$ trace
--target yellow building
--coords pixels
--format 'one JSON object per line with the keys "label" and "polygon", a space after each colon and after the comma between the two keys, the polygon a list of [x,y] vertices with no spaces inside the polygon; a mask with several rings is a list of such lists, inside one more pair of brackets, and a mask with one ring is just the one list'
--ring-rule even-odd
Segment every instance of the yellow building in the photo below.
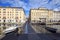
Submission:
{"label": "yellow building", "polygon": [[60,20],[60,11],[54,11],[53,14],[52,21],[55,22],[59,22]]}
{"label": "yellow building", "polygon": [[53,13],[53,11],[51,10],[49,10],[45,8],[40,8],[36,9],[31,9],[30,12],[29,17],[30,21],[36,23],[34,22],[38,23],[37,22],[39,23],[42,22],[46,22],[47,20],[47,22],[52,19]]}
{"label": "yellow building", "polygon": [[53,23],[58,23],[60,20],[60,11],[57,11],[49,10],[49,16],[47,20],[48,20],[47,24],[48,22]]}
{"label": "yellow building", "polygon": [[[21,30],[22,25],[25,23],[26,20],[26,17],[24,12],[24,9],[20,7],[0,7],[0,36],[1,34],[4,34],[5,30],[6,32],[9,32],[9,30],[11,30],[11,29],[9,29],[11,27],[11,28],[21,27],[18,29],[18,31]],[[6,29],[9,29],[9,30]],[[13,30],[12,31],[13,31]]]}
{"label": "yellow building", "polygon": [[[0,7],[0,26],[4,26],[2,25],[7,26],[11,26],[10,23],[11,24],[15,26],[16,26],[21,23],[25,23],[25,14],[23,8],[17,7]],[[9,25],[6,25],[4,24],[8,24]],[[15,23],[17,25],[14,25]]]}

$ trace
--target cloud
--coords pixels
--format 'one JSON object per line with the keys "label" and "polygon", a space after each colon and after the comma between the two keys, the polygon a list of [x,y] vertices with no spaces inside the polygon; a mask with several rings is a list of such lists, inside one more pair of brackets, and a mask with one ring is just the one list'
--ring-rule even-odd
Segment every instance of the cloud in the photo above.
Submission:
{"label": "cloud", "polygon": [[28,11],[32,8],[45,7],[49,9],[58,10],[60,10],[60,0],[0,0],[0,2],[4,3],[8,3],[12,5],[9,6],[14,7],[23,7],[25,10],[26,14],[30,13]]}
{"label": "cloud", "polygon": [[23,1],[19,0],[0,0],[1,2],[5,4],[6,3],[12,4],[9,6],[12,7],[20,7],[24,8],[25,11],[28,11],[30,9],[27,3]]}
{"label": "cloud", "polygon": [[60,11],[56,8],[52,10],[56,11]]}
{"label": "cloud", "polygon": [[57,10],[59,6],[60,8],[60,0],[32,0],[28,1],[31,2],[29,4],[31,7],[32,8],[44,7],[48,8],[49,9],[53,9],[57,8]]}
{"label": "cloud", "polygon": [[13,7],[23,7],[27,4],[19,0],[1,0],[2,3],[7,3],[7,2],[11,4],[10,6]]}
{"label": "cloud", "polygon": [[10,3],[11,5],[11,7],[22,7],[27,10],[29,10],[31,8],[36,8],[41,7],[45,7],[53,9],[60,7],[60,0],[27,0],[29,1],[25,0],[0,0],[2,3]]}
{"label": "cloud", "polygon": [[29,1],[25,0],[0,0],[2,3],[10,3],[11,5],[11,7],[22,7],[26,10],[29,10],[31,8],[36,8],[41,7],[45,7],[49,9],[54,9],[60,7],[60,0],[27,0]]}
{"label": "cloud", "polygon": [[33,8],[41,7],[42,6],[47,4],[48,2],[48,0],[30,0],[29,3],[30,1],[29,5]]}

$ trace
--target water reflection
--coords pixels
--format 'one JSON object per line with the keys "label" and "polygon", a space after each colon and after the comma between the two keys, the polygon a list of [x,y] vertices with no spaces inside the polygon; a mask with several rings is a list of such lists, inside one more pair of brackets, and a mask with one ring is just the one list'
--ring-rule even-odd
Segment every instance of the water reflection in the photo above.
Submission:
{"label": "water reflection", "polygon": [[31,25],[33,29],[34,29],[36,33],[50,33],[45,29],[46,25]]}
{"label": "water reflection", "polygon": [[48,27],[55,28],[56,29],[60,29],[60,25],[45,25]]}
{"label": "water reflection", "polygon": [[17,24],[19,25],[16,24],[12,25],[14,24],[9,25],[7,24],[2,26],[1,24],[0,29],[0,35],[8,33],[14,31],[18,28],[21,28],[18,30],[22,30],[21,29],[23,25],[24,24]]}
{"label": "water reflection", "polygon": [[[37,24],[39,25],[33,24],[35,25],[31,25],[33,29],[34,29],[36,33],[48,33],[52,32],[56,33],[60,33],[60,25],[41,25]],[[48,30],[47,31],[47,29],[48,29]],[[51,30],[51,31],[50,32],[50,30]]]}
{"label": "water reflection", "polygon": [[59,37],[60,33],[59,35],[51,33],[45,29],[46,27],[46,25],[31,25],[27,23],[27,24],[23,26],[25,29],[23,29],[25,34],[19,34],[19,36],[18,36],[13,32],[10,34],[5,36],[2,40],[5,40],[3,39],[8,40],[18,40],[16,39],[21,40],[60,40],[60,35]]}
{"label": "water reflection", "polygon": [[60,25],[47,25],[45,26],[51,28],[56,29],[56,33],[60,33]]}
{"label": "water reflection", "polygon": [[27,23],[25,27],[25,32],[23,33],[28,34],[28,32]]}

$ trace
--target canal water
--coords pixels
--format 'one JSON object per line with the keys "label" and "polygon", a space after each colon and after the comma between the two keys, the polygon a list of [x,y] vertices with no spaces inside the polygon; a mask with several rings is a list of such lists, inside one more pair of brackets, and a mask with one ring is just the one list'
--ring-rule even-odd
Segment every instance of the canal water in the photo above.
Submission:
{"label": "canal water", "polygon": [[60,25],[46,25],[46,27],[53,28],[51,29],[56,32],[53,33],[60,33]]}
{"label": "canal water", "polygon": [[45,25],[48,27],[55,28],[56,29],[60,29],[60,25]]}
{"label": "canal water", "polygon": [[31,25],[31,26],[35,31],[37,33],[48,33],[50,32],[45,29],[46,25]]}
{"label": "canal water", "polygon": [[[10,33],[3,38],[2,40],[60,40],[60,35],[59,37],[54,35],[55,34],[51,33],[45,29],[46,25],[33,25],[26,23],[27,24],[23,27],[26,28],[24,30],[24,34],[22,34],[16,35],[14,32]],[[56,35],[57,35],[57,34],[56,33]]]}
{"label": "canal water", "polygon": [[27,23],[25,27],[25,32],[23,33],[28,34],[28,28]]}
{"label": "canal water", "polygon": [[50,33],[45,29],[46,25],[33,25],[26,23],[24,31],[24,34],[30,34],[41,33]]}

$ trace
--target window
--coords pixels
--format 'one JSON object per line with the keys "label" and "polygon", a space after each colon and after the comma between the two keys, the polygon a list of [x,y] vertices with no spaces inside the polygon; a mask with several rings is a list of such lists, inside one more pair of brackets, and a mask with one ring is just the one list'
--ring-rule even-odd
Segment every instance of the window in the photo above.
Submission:
{"label": "window", "polygon": [[11,14],[10,13],[10,15],[11,15]]}
{"label": "window", "polygon": [[5,15],[7,14],[2,14]]}
{"label": "window", "polygon": [[9,14],[9,11],[8,12]]}
{"label": "window", "polygon": [[2,9],[5,10],[7,9]]}
{"label": "window", "polygon": [[18,15],[17,13],[16,15]]}
{"label": "window", "polygon": [[17,11],[16,13],[18,13]]}
{"label": "window", "polygon": [[10,16],[10,18],[11,18],[11,17]]}
{"label": "window", "polygon": [[13,17],[12,16],[12,18],[13,18]]}
{"label": "window", "polygon": [[0,13],[0,15],[1,15],[1,14]]}
{"label": "window", "polygon": [[15,21],[18,22],[18,20]]}
{"label": "window", "polygon": [[8,15],[9,15],[9,14],[8,13]]}
{"label": "window", "polygon": [[1,17],[0,16],[0,18],[1,18]]}
{"label": "window", "polygon": [[20,18],[21,18],[21,17],[20,16]]}
{"label": "window", "polygon": [[5,11],[2,13],[7,13]]}
{"label": "window", "polygon": [[6,19],[6,17],[3,17],[3,19]]}
{"label": "window", "polygon": [[0,12],[1,14],[1,10]]}
{"label": "window", "polygon": [[5,20],[2,21],[5,22]]}
{"label": "window", "polygon": [[33,20],[34,22],[36,21],[34,20]]}
{"label": "window", "polygon": [[9,17],[8,16],[8,18],[9,18]]}
{"label": "window", "polygon": [[11,20],[10,21],[11,23]]}
{"label": "window", "polygon": [[18,17],[15,17],[15,19],[18,19]]}
{"label": "window", "polygon": [[21,20],[20,21],[21,23]]}
{"label": "window", "polygon": [[1,19],[0,21],[1,23]]}
{"label": "window", "polygon": [[10,13],[12,13],[11,11]]}
{"label": "window", "polygon": [[1,27],[1,23],[0,25]]}

